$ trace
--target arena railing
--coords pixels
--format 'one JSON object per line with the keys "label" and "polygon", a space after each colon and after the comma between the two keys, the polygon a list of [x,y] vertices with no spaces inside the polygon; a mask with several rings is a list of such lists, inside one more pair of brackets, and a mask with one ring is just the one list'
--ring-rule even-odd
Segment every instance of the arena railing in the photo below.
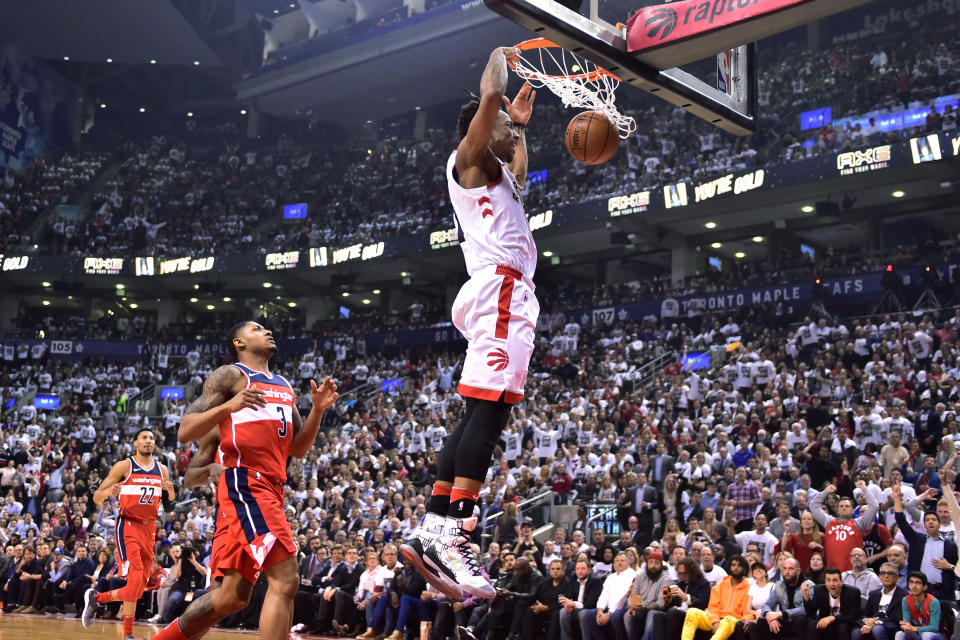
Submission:
{"label": "arena railing", "polygon": [[[553,491],[545,491],[537,495],[517,503],[518,519],[522,522],[525,517],[530,517],[536,534],[542,529],[553,526],[553,515],[554,495]],[[502,514],[502,508],[495,511],[489,510],[483,513],[481,524],[481,551],[485,552],[493,536],[493,529],[496,523],[496,519]]]}

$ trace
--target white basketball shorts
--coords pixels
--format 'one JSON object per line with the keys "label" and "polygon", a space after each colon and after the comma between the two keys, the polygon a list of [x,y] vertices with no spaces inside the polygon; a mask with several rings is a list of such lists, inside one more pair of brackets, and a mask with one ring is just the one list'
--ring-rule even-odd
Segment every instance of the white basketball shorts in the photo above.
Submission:
{"label": "white basketball shorts", "polygon": [[461,288],[452,306],[452,322],[469,342],[458,389],[461,396],[489,400],[500,400],[513,404],[522,400],[529,362],[534,346],[536,325],[540,309],[531,280],[516,270],[506,266],[490,266],[479,270]]}

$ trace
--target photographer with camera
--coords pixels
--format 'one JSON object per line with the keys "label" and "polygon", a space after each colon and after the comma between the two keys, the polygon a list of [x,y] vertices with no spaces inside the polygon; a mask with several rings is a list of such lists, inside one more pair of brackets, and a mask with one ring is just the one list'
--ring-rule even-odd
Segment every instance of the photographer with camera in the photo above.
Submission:
{"label": "photographer with camera", "polygon": [[177,559],[170,573],[170,578],[174,581],[170,589],[162,621],[166,623],[175,619],[184,611],[187,605],[206,591],[203,587],[208,569],[196,559],[196,553],[192,546],[187,544],[180,547],[179,554],[176,545],[171,550],[171,555]]}

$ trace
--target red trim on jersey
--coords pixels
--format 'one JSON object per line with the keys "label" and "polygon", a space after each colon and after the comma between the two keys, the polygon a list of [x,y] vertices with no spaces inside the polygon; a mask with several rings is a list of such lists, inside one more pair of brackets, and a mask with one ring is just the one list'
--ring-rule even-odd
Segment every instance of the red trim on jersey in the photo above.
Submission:
{"label": "red trim on jersey", "polygon": [[491,204],[491,199],[487,196],[482,196],[478,201],[478,205],[489,204]]}
{"label": "red trim on jersey", "polygon": [[[515,280],[514,276],[506,275],[503,280],[499,294],[498,309],[498,316],[495,331],[495,339],[507,339],[509,331],[509,324],[511,317],[510,306]],[[501,267],[498,267],[497,270],[499,274]]]}
{"label": "red trim on jersey", "polygon": [[494,214],[493,213],[492,209],[486,208],[488,209],[484,209],[481,213],[481,217],[484,218],[488,216],[492,216]]}
{"label": "red trim on jersey", "polygon": [[487,185],[487,189],[493,187],[497,185],[502,181],[504,174],[503,168],[501,164],[500,169],[500,173],[498,178],[492,182]]}
{"label": "red trim on jersey", "polygon": [[509,404],[515,404],[523,399],[523,394],[505,391],[480,388],[460,383],[458,386],[458,392],[461,396],[492,401],[503,401]]}

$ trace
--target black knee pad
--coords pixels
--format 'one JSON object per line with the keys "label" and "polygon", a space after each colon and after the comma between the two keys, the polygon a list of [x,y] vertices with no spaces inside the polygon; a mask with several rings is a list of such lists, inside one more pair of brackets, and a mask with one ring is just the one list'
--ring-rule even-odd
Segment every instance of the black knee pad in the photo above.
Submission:
{"label": "black knee pad", "polygon": [[455,461],[455,476],[481,481],[485,478],[493,452],[507,423],[513,405],[501,401],[473,400],[476,404],[465,425],[461,428],[463,432],[457,445]]}

